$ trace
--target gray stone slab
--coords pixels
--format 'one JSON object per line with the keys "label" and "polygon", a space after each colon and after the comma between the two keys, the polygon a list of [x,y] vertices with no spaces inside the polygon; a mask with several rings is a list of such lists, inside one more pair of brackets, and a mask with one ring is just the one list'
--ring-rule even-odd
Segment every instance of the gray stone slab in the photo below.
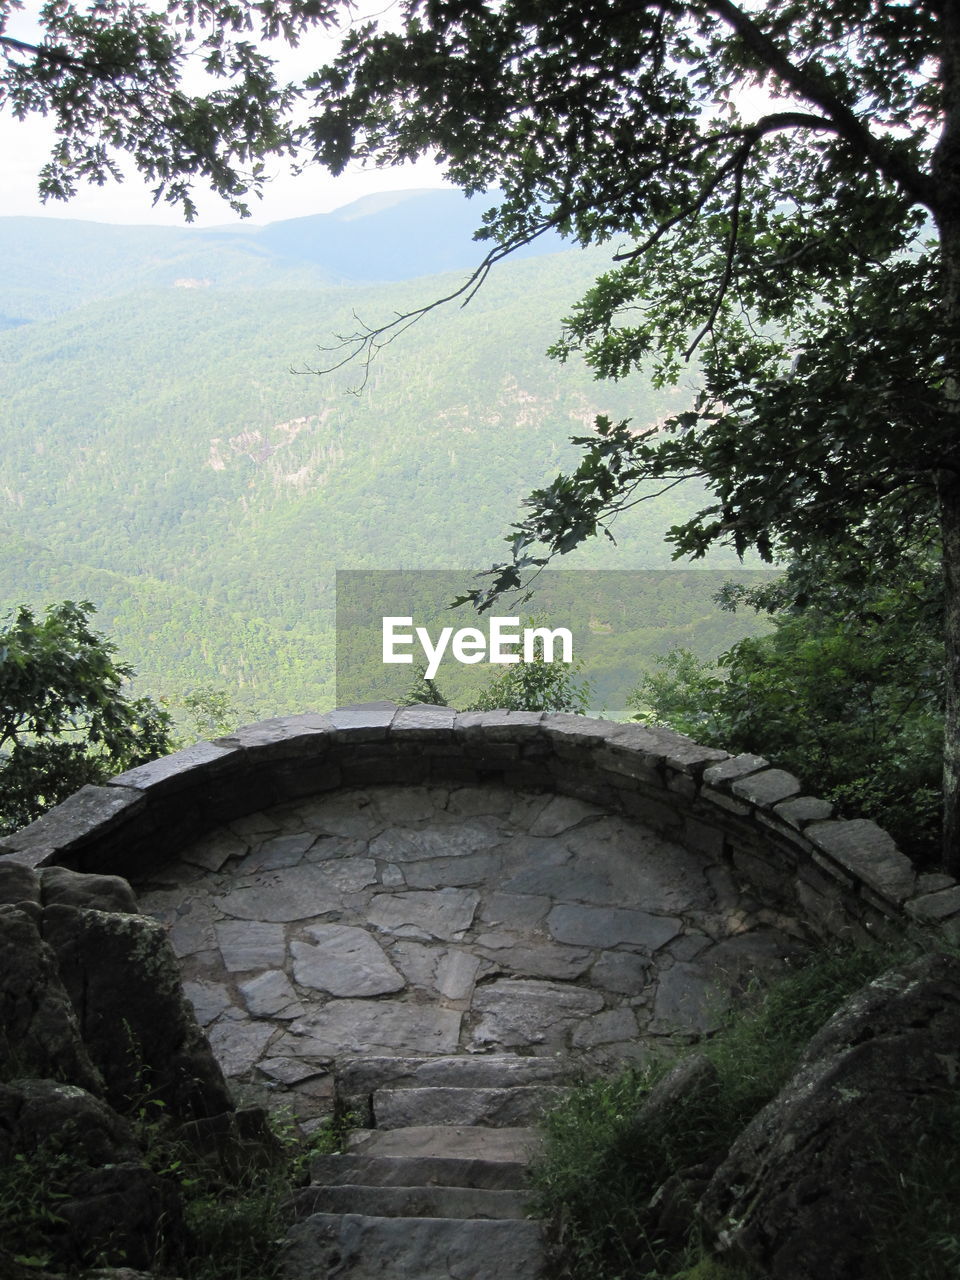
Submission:
{"label": "gray stone slab", "polygon": [[406,887],[406,881],[403,870],[396,864],[387,864],[381,873],[380,882],[383,888],[401,888]]}
{"label": "gray stone slab", "polygon": [[627,1007],[603,1010],[579,1023],[573,1031],[571,1043],[574,1047],[588,1049],[603,1045],[634,1040],[638,1033],[637,1021],[633,1010]]}
{"label": "gray stone slab", "polygon": [[373,797],[374,790],[350,789],[333,792],[327,795],[314,797],[302,802],[297,806],[300,817],[307,829],[326,835],[370,839],[383,829],[387,823]]}
{"label": "gray stone slab", "polygon": [[419,740],[426,739],[434,741],[451,736],[457,714],[454,708],[445,706],[424,704],[415,704],[401,707],[397,712],[391,724],[390,732],[392,738]]}
{"label": "gray stone slab", "polygon": [[422,1125],[484,1125],[498,1127],[530,1126],[539,1122],[545,1111],[559,1104],[570,1090],[561,1086],[548,1084],[528,1085],[517,1084],[504,1088],[426,1086],[377,1089],[373,1095],[373,1114],[377,1129],[392,1129]]}
{"label": "gray stone slab", "polygon": [[115,829],[140,816],[146,810],[146,799],[140,790],[123,786],[115,778],[103,787],[88,783],[31,824],[4,838],[4,848],[29,855],[30,865],[38,865],[35,857],[41,850],[48,854],[55,850],[67,850],[93,836]]}
{"label": "gray stone slab", "polygon": [[529,834],[533,836],[548,837],[556,836],[580,824],[603,815],[604,811],[596,806],[574,798],[562,795],[554,795],[546,804],[529,828]]}
{"label": "gray stone slab", "polygon": [[348,1213],[387,1217],[521,1220],[526,1218],[528,1193],[519,1190],[470,1188],[459,1186],[412,1185],[408,1186],[348,1185],[311,1186],[295,1192],[291,1202],[294,1217],[299,1219],[317,1213]]}
{"label": "gray stone slab", "polygon": [[440,1186],[520,1190],[525,1184],[525,1163],[519,1161],[464,1159],[449,1157],[399,1157],[341,1154],[316,1156],[310,1166],[311,1182],[320,1185],[343,1183],[372,1186]]}
{"label": "gray stone slab", "polygon": [[245,815],[232,820],[227,824],[229,829],[243,839],[252,842],[262,839],[266,836],[280,831],[280,820],[273,809]]}
{"label": "gray stone slab", "polygon": [[337,1071],[338,1087],[345,1096],[369,1095],[377,1089],[401,1086],[504,1089],[529,1084],[568,1082],[571,1074],[570,1064],[556,1057],[513,1054],[467,1053],[454,1055],[425,1057],[367,1055],[342,1063]]}
{"label": "gray stone slab", "polygon": [[303,1014],[303,1007],[299,1002],[295,991],[285,973],[280,970],[268,970],[239,985],[239,991],[249,1012],[256,1017],[270,1017],[291,1018]]}
{"label": "gray stone slab", "polygon": [[325,1067],[301,1058],[278,1057],[260,1060],[258,1070],[270,1079],[285,1085],[291,1086],[327,1073]]}
{"label": "gray stone slab", "polygon": [[646,912],[627,908],[611,908],[585,905],[559,904],[548,914],[547,923],[550,934],[556,941],[590,947],[610,947],[622,944],[632,944],[652,953],[675,937],[682,930],[682,921],[678,918],[652,915]]}
{"label": "gray stone slab", "polygon": [[207,1030],[207,1038],[225,1076],[232,1077],[242,1075],[249,1071],[263,1055],[276,1029],[271,1023],[243,1020],[222,1020]]}
{"label": "gray stone slab", "polygon": [[542,1147],[542,1133],[535,1127],[495,1128],[472,1126],[415,1126],[397,1130],[357,1130],[347,1136],[347,1152],[370,1156],[395,1157],[479,1159],[491,1162],[527,1163]]}
{"label": "gray stone slab", "polygon": [[541,1045],[559,1052],[564,1048],[568,1031],[580,1020],[603,1008],[603,998],[597,991],[534,979],[501,979],[481,986],[475,993],[472,1008],[477,1021],[472,1034],[473,1041],[477,1046],[498,1045],[508,1048]]}
{"label": "gray stone slab", "polygon": [[749,753],[741,753],[709,767],[704,771],[703,778],[704,782],[712,786],[728,783],[769,767],[769,761],[761,756]]}
{"label": "gray stone slab", "polygon": [[394,1053],[450,1053],[457,1047],[462,1014],[458,1011],[397,1000],[335,999],[292,1024],[291,1031],[300,1041],[297,1051],[311,1056],[330,1057],[367,1052],[375,1054]]}
{"label": "gray stone slab", "polygon": [[368,918],[371,924],[385,932],[396,933],[407,930],[419,932],[409,935],[453,939],[470,927],[481,896],[474,890],[448,888],[431,891],[415,891],[392,894],[380,894],[372,897],[368,910]]}
{"label": "gray stone slab", "polygon": [[503,881],[503,889],[508,893],[550,897],[553,901],[608,903],[615,903],[623,900],[609,876],[598,870],[593,872],[579,865],[534,867],[528,868]]}
{"label": "gray stone slab", "polygon": [[[448,814],[466,817],[485,815],[512,815],[512,807],[517,797],[517,793],[508,788],[497,786],[468,786],[453,789],[450,793],[447,805]],[[537,797],[542,802],[544,798]]]}
{"label": "gray stone slab", "polygon": [[311,926],[306,932],[310,942],[292,942],[290,948],[295,979],[302,986],[325,991],[337,997],[359,997],[385,994],[401,990],[405,984],[404,979],[390,962],[377,942],[365,929],[335,924]]}
{"label": "gray stone slab", "polygon": [[361,741],[380,740],[384,739],[398,709],[396,704],[385,700],[338,708],[328,713],[330,721],[338,737]]}
{"label": "gray stone slab", "polygon": [[301,833],[273,836],[254,848],[237,868],[239,873],[244,874],[259,870],[273,870],[293,867],[300,863],[317,838],[313,832],[301,832]]}
{"label": "gray stone slab", "polygon": [[370,844],[369,851],[371,857],[390,862],[401,863],[427,859],[465,857],[500,844],[504,837],[493,823],[479,817],[460,822],[422,829],[392,826],[382,831]]}
{"label": "gray stone slab", "polygon": [[816,846],[883,896],[894,902],[901,902],[912,894],[916,879],[916,872],[911,862],[897,847],[891,836],[870,820],[863,819],[815,822],[806,828],[804,833]]}
{"label": "gray stone slab", "polygon": [[542,924],[553,903],[548,897],[539,895],[525,895],[511,894],[495,891],[487,895],[482,903],[477,917],[490,927],[502,927],[511,931],[526,932]]}
{"label": "gray stone slab", "polygon": [[431,859],[406,863],[404,867],[403,876],[407,885],[412,888],[437,888],[447,886],[479,885],[497,881],[501,860],[496,853],[479,853],[460,857]]}
{"label": "gray stone slab", "polygon": [[173,753],[128,770],[112,779],[110,785],[151,791],[155,794],[165,793],[199,783],[201,779],[219,773],[240,762],[242,756],[236,746],[217,745],[207,741],[200,741]]}
{"label": "gray stone slab", "polygon": [[283,965],[285,958],[285,934],[281,924],[252,921],[222,921],[215,926],[215,934],[225,968],[231,972],[276,969]]}
{"label": "gray stone slab", "polygon": [[332,736],[332,726],[329,716],[319,713],[304,713],[297,715],[270,718],[250,726],[244,726],[216,741],[217,745],[241,747],[248,759],[255,762],[264,759],[284,759],[316,755],[325,750]]}
{"label": "gray stone slab", "polygon": [[223,984],[210,981],[183,982],[183,990],[193,1009],[200,1026],[206,1026],[232,1006],[232,997],[230,991]]}
{"label": "gray stone slab", "polygon": [[960,911],[960,886],[954,885],[950,887],[916,897],[906,903],[906,911],[917,920],[934,922],[952,917]]}
{"label": "gray stone slab", "polygon": [[243,920],[281,922],[291,922],[318,916],[341,908],[344,894],[376,883],[376,864],[370,859],[351,859],[343,861],[327,861],[317,864],[307,863],[281,872],[263,872],[255,885],[236,889],[215,900],[215,905],[226,914]]}
{"label": "gray stone slab", "polygon": [[436,789],[422,786],[384,786],[371,791],[382,818],[392,827],[428,821],[441,821],[448,816],[438,806],[438,800],[445,797],[439,796]]}
{"label": "gray stone slab", "polygon": [[502,968],[518,975],[543,978],[573,980],[587,971],[593,959],[593,951],[581,948],[568,947],[561,944],[538,943],[516,945],[509,934],[498,937],[495,932],[480,935],[475,944],[479,953]]}
{"label": "gray stone slab", "polygon": [[801,783],[795,776],[781,769],[772,768],[732,781],[731,788],[733,794],[756,805],[770,807],[791,797],[798,796],[801,790]]}
{"label": "gray stone slab", "polygon": [[648,958],[633,952],[604,951],[600,958],[592,968],[590,976],[591,985],[610,991],[626,995],[638,995],[648,984],[654,969]]}
{"label": "gray stone slab", "polygon": [[499,709],[485,712],[470,711],[458,713],[455,724],[457,733],[463,733],[470,739],[485,739],[492,742],[515,741],[531,739],[538,736],[544,713]]}
{"label": "gray stone slab", "polygon": [[437,967],[437,988],[441,996],[451,1001],[467,1001],[472,994],[477,975],[481,965],[481,958],[469,951],[452,949],[444,953]]}
{"label": "gray stone slab", "polygon": [[425,1280],[502,1280],[506,1277],[533,1280],[541,1273],[544,1261],[541,1224],[530,1221],[436,1218],[399,1218],[316,1214],[293,1226],[285,1246],[282,1263],[284,1280],[299,1280],[336,1274],[339,1280]]}
{"label": "gray stone slab", "polygon": [[444,951],[442,945],[402,939],[389,943],[387,953],[391,961],[400,971],[411,986],[424,989],[431,992],[436,992],[436,982],[437,968]]}
{"label": "gray stone slab", "polygon": [[229,828],[222,828],[207,837],[185,848],[179,855],[183,861],[210,871],[219,871],[231,858],[240,859],[247,853],[248,843]]}
{"label": "gray stone slab", "polygon": [[812,821],[820,821],[828,819],[832,816],[834,807],[830,802],[818,797],[806,796],[796,796],[774,805],[774,814],[796,830],[801,830]]}
{"label": "gray stone slab", "polygon": [[[168,932],[168,937],[178,959],[213,949],[218,945],[215,929],[216,915],[204,899],[197,897],[186,902],[170,925]],[[146,901],[142,899],[144,907],[149,911]]]}

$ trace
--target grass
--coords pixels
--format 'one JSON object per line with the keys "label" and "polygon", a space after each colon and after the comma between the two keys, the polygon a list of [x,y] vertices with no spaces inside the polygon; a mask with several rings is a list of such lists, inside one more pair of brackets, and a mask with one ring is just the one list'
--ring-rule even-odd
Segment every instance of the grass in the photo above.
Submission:
{"label": "grass", "polygon": [[[673,1173],[723,1155],[747,1122],[785,1085],[809,1039],[850,994],[909,953],[876,948],[824,950],[805,965],[790,970],[731,1013],[715,1036],[695,1046],[717,1069],[718,1085],[708,1096],[690,1101],[679,1114],[671,1112],[669,1128],[634,1121],[650,1090],[673,1063],[663,1061],[643,1070],[629,1069],[617,1078],[586,1083],[546,1119],[545,1153],[531,1171],[535,1190],[533,1211],[550,1223],[553,1273],[557,1280],[735,1280],[746,1274],[709,1256],[692,1230],[679,1244],[658,1234],[649,1201]],[[892,1170],[889,1220],[901,1233],[922,1200],[929,1205],[942,1201],[943,1155],[949,1155],[956,1174],[952,1181],[954,1206],[948,1218],[938,1209],[926,1209],[933,1249],[954,1260],[952,1272],[913,1267],[869,1272],[879,1280],[937,1280],[960,1276],[960,1237],[953,1225],[941,1230],[943,1222],[960,1223],[960,1111],[958,1107],[955,1140],[933,1145],[901,1186]],[[911,1226],[906,1237],[915,1240],[917,1228]]]}
{"label": "grass", "polygon": [[[342,1121],[323,1126],[307,1144],[297,1137],[294,1125],[273,1119],[273,1150],[251,1148],[251,1162],[228,1176],[171,1134],[161,1109],[145,1106],[134,1121],[143,1160],[158,1175],[178,1188],[183,1208],[183,1226],[159,1241],[153,1264],[159,1275],[175,1275],[181,1280],[277,1280],[280,1275],[280,1245],[290,1223],[289,1198],[293,1190],[304,1182],[312,1155],[341,1148],[344,1132]],[[70,1150],[70,1140],[26,1154],[18,1153],[0,1166],[0,1271],[7,1265],[24,1277],[45,1266],[54,1266],[59,1276],[79,1277],[108,1260],[105,1254],[78,1257],[58,1254],[57,1239],[61,1235],[60,1202],[69,1197],[71,1181],[87,1167],[84,1159]]]}

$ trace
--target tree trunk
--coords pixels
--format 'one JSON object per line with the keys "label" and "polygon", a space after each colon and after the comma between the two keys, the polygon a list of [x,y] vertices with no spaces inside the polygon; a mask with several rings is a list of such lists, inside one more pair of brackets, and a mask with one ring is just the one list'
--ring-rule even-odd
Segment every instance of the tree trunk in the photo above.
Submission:
{"label": "tree trunk", "polygon": [[937,481],[942,541],[946,678],[943,785],[943,861],[946,870],[960,879],[960,0],[942,0],[940,11],[941,40],[939,76],[943,95],[943,127],[932,158],[932,175],[936,184],[935,219],[939,231],[943,274],[942,320],[945,337],[944,393],[948,418],[948,446]]}
{"label": "tree trunk", "polygon": [[960,878],[960,473],[942,470],[938,477],[944,582],[944,622],[946,670],[943,781],[943,859],[945,870]]}

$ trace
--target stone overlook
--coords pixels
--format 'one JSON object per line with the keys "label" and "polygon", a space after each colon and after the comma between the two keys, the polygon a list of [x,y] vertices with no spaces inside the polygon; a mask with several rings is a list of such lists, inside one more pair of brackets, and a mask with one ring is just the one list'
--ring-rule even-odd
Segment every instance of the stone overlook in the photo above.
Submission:
{"label": "stone overlook", "polygon": [[[476,1278],[475,1255],[490,1252],[491,1274],[535,1275],[541,1250],[535,1224],[523,1222],[519,1172],[535,1141],[531,1124],[571,1078],[642,1060],[703,1034],[749,979],[823,939],[894,934],[912,919],[957,933],[960,887],[946,876],[918,875],[887,834],[870,822],[836,820],[826,802],[802,794],[799,780],[754,755],[729,756],[666,730],[551,713],[459,713],[446,708],[375,703],[262,722],[133,770],[100,787],[89,786],[0,845],[0,869],[44,876],[44,905],[59,873],[123,876],[137,891],[136,909],[164,929],[190,1003],[236,1100],[246,1107],[283,1107],[310,1133],[337,1105],[354,1110],[365,1127],[335,1170],[315,1170],[315,1182],[357,1183],[304,1191],[289,1251],[288,1275],[375,1275]],[[397,1261],[398,1218],[411,1251],[407,1264]]]}

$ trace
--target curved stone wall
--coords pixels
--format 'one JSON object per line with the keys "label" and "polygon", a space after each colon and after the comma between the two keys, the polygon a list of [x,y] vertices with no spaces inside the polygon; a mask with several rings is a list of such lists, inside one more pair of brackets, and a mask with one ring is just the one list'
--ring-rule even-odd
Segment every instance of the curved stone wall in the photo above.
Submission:
{"label": "curved stone wall", "polygon": [[265,721],[213,742],[202,742],[112,779],[106,786],[87,786],[41,819],[0,842],[0,854],[32,866],[61,865],[78,870],[120,874],[136,885],[206,831],[251,813],[335,789],[377,784],[493,783],[520,790],[556,791],[625,815],[683,847],[728,864],[765,905],[803,922],[814,937],[869,936],[898,927],[906,920],[940,924],[953,934],[960,925],[960,885],[945,875],[919,875],[887,834],[868,820],[835,820],[828,802],[804,795],[799,780],[755,755],[731,756],[664,729],[551,713],[513,712],[458,713],[448,707],[401,707],[381,702]]}

